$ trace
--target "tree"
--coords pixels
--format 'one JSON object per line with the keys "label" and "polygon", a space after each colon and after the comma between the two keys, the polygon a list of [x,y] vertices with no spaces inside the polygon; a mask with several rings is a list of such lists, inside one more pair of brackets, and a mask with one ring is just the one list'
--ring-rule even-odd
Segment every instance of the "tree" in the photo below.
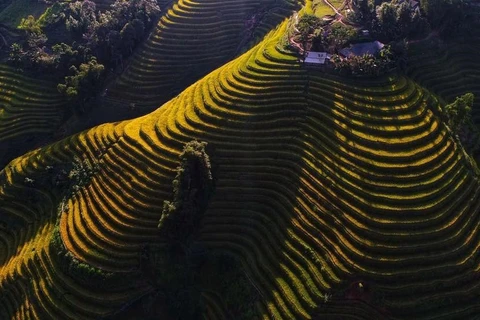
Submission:
{"label": "tree", "polygon": [[354,21],[359,23],[368,24],[371,22],[373,14],[373,7],[369,1],[370,0],[352,0],[353,18]]}
{"label": "tree", "polygon": [[131,53],[136,43],[136,31],[132,24],[127,22],[120,32],[120,35],[122,39],[122,44],[123,49],[129,53]]}
{"label": "tree", "polygon": [[77,99],[80,103],[81,111],[83,111],[84,104],[94,94],[99,91],[99,85],[101,77],[104,71],[104,66],[97,62],[96,58],[92,58],[86,63],[82,63],[77,69],[75,66],[71,66],[70,71],[73,74],[70,76],[66,76],[64,84],[58,84],[57,88],[59,92],[63,94],[70,99]]}
{"label": "tree", "polygon": [[390,2],[385,2],[376,7],[376,13],[374,26],[373,30],[380,39],[385,42],[401,40],[410,36],[418,36],[423,34],[427,30],[426,25],[428,24],[424,18],[420,15],[420,11],[417,9],[413,9],[407,1],[400,3],[394,1]]}
{"label": "tree", "polygon": [[311,37],[317,30],[321,30],[321,20],[317,16],[309,14],[305,14],[300,18],[296,27],[298,31],[300,36],[300,40],[305,53],[306,53],[307,47],[308,42]]}
{"label": "tree", "polygon": [[9,58],[9,62],[10,61],[17,66],[21,65],[24,61],[25,56],[25,52],[23,51],[23,47],[18,43],[13,43],[10,48]]}
{"label": "tree", "polygon": [[309,14],[304,14],[299,20],[297,26],[297,28],[301,34],[309,34],[313,33],[315,29],[321,26],[321,20],[317,16]]}
{"label": "tree", "polygon": [[72,48],[71,46],[64,43],[55,44],[52,48],[54,54],[55,64],[57,69],[65,69],[72,65],[76,65],[79,61],[79,51]]}
{"label": "tree", "polygon": [[207,143],[194,140],[186,144],[180,156],[180,165],[177,169],[177,173],[173,183],[173,201],[164,201],[164,205],[158,227],[167,237],[172,245],[176,247],[187,247],[206,209],[214,188],[211,170],[210,159],[205,149]]}
{"label": "tree", "polygon": [[335,49],[340,49],[344,47],[351,42],[357,37],[357,33],[356,29],[350,26],[345,25],[341,23],[336,23],[332,25],[325,39],[329,44],[333,45]]}
{"label": "tree", "polygon": [[458,133],[464,124],[470,119],[471,115],[472,108],[474,101],[474,95],[471,93],[468,93],[456,98],[454,102],[449,104],[445,106],[445,111],[448,117],[448,123],[450,127],[454,132]]}
{"label": "tree", "polygon": [[33,15],[30,15],[26,17],[28,18],[22,18],[21,23],[20,21],[19,29],[22,29],[31,34],[41,34],[42,30],[40,26]]}
{"label": "tree", "polygon": [[78,36],[83,34],[88,31],[88,29],[93,27],[97,21],[97,17],[95,12],[96,6],[94,2],[87,0],[82,1],[71,2],[66,13],[67,16],[66,21],[66,28],[73,33]]}
{"label": "tree", "polygon": [[432,28],[437,30],[444,35],[452,35],[465,26],[467,29],[469,26],[467,16],[473,12],[468,8],[469,4],[469,0],[420,0],[420,3],[422,10],[426,16]]}

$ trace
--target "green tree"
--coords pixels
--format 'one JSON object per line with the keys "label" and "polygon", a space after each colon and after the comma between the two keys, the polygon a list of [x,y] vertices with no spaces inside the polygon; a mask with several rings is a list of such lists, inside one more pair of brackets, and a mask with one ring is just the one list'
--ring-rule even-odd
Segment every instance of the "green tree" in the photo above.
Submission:
{"label": "green tree", "polygon": [[22,64],[24,61],[25,56],[25,52],[23,50],[23,46],[18,43],[13,43],[10,48],[9,59],[12,63],[18,66]]}
{"label": "green tree", "polygon": [[52,47],[54,54],[55,64],[58,69],[67,69],[68,66],[75,65],[79,62],[79,51],[72,48],[71,46],[64,43],[56,44]]}
{"label": "green tree", "polygon": [[373,6],[370,2],[369,0],[352,0],[353,18],[354,21],[360,23],[364,24],[368,24],[371,22],[373,14]]}
{"label": "green tree", "polygon": [[207,143],[194,140],[186,144],[180,156],[180,165],[177,169],[177,173],[173,183],[173,200],[164,202],[163,210],[158,226],[162,233],[166,235],[172,245],[177,246],[186,247],[190,241],[208,204],[213,191],[213,179],[211,171],[210,159],[205,149]]}
{"label": "green tree", "polygon": [[351,26],[345,25],[341,23],[336,23],[331,26],[331,28],[325,40],[330,44],[333,45],[336,49],[340,49],[344,47],[353,41],[357,36],[357,30]]}
{"label": "green tree", "polygon": [[422,10],[426,15],[432,29],[439,30],[441,34],[451,35],[461,28],[468,14],[471,10],[468,9],[469,1],[465,0],[420,0],[420,3]]}
{"label": "green tree", "polygon": [[42,33],[42,28],[41,28],[39,23],[38,23],[33,15],[30,15],[26,17],[28,18],[22,18],[22,19],[18,28],[21,29],[25,30],[27,33],[40,34]]}
{"label": "green tree", "polygon": [[308,42],[312,39],[313,35],[319,33],[316,31],[321,29],[321,20],[317,16],[309,14],[304,14],[299,20],[296,27],[299,33],[300,41],[304,50],[307,50],[307,46]]}
{"label": "green tree", "polygon": [[397,27],[397,14],[396,5],[388,2],[385,2],[376,8],[376,16],[378,27],[385,38],[390,39],[395,39],[398,32]]}
{"label": "green tree", "polygon": [[79,102],[80,110],[78,111],[83,111],[84,105],[87,100],[99,90],[100,81],[104,71],[104,66],[97,62],[96,58],[92,58],[86,63],[82,63],[77,69],[74,65],[70,67],[71,76],[65,76],[65,82],[57,86],[58,91],[66,96],[70,99],[75,99]]}
{"label": "green tree", "polygon": [[445,106],[445,111],[448,117],[448,123],[450,127],[454,132],[458,133],[464,124],[470,119],[471,115],[472,108],[474,101],[474,97],[473,93],[468,93],[456,98],[454,102],[449,104]]}

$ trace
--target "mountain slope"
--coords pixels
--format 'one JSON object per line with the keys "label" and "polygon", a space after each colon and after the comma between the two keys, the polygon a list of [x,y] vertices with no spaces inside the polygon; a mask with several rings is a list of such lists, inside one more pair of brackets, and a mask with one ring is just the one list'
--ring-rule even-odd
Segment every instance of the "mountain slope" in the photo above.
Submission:
{"label": "mountain slope", "polygon": [[294,0],[232,1],[220,1],[216,0],[200,1],[180,0],[173,3],[162,16],[156,28],[142,47],[137,50],[127,68],[109,89],[108,97],[122,102],[129,101],[150,106],[157,106],[167,101],[196,80],[234,57],[243,50],[246,45],[259,40],[273,27],[282,21],[286,17],[298,6],[298,2]]}
{"label": "mountain slope", "polygon": [[[164,244],[156,228],[164,201],[170,198],[171,184],[183,144],[194,139],[206,140],[212,148],[211,157],[217,164],[216,191],[202,222],[198,241],[210,250],[226,252],[239,257],[243,269],[261,297],[256,310],[266,318],[299,319],[316,317],[425,319],[436,318],[466,318],[478,313],[478,256],[479,184],[462,149],[439,119],[439,103],[435,96],[408,78],[397,76],[371,81],[348,81],[303,68],[294,54],[285,51],[277,45],[285,30],[285,23],[256,47],[197,82],[153,113],[134,120],[102,125],[16,159],[0,173],[0,220],[11,228],[2,228],[1,239],[2,265],[0,310],[5,318],[38,315],[42,318],[94,318],[111,313],[133,299],[154,289],[139,273],[140,263],[139,254],[147,244]],[[61,171],[72,168],[72,162],[85,173],[76,180],[72,195],[51,182],[61,180]],[[205,293],[208,315],[222,316],[221,296]],[[92,267],[72,268],[72,256]]]}

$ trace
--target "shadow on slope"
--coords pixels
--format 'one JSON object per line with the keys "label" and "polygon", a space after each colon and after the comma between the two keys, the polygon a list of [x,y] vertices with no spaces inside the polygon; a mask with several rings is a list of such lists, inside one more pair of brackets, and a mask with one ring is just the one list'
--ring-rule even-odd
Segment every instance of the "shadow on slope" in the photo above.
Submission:
{"label": "shadow on slope", "polygon": [[[129,288],[113,285],[110,292],[95,292],[86,282],[69,285],[71,296],[67,299],[58,294],[70,272],[43,258],[32,258],[30,263],[38,275],[32,285],[41,285],[41,293],[33,296],[36,311],[52,316],[96,318],[107,315],[154,288],[141,274],[139,253],[148,245],[162,246],[165,242],[158,234],[157,226],[164,200],[171,198],[171,184],[183,145],[193,139],[207,141],[214,151],[209,156],[218,164],[216,192],[204,217],[198,241],[207,251],[225,253],[237,257],[243,273],[261,298],[255,302],[255,312],[276,319],[310,318],[317,314],[341,318],[357,314],[403,318],[470,316],[477,309],[474,299],[478,290],[476,254],[478,235],[474,227],[478,222],[478,183],[466,164],[463,154],[436,115],[437,99],[405,77],[353,82],[306,71],[296,57],[276,45],[285,31],[284,24],[256,47],[197,82],[153,113],[134,120],[100,126],[15,160],[12,164],[17,168],[13,176],[18,181],[59,161],[72,162],[76,158],[86,159],[98,168],[72,197],[68,198],[58,220],[60,238],[71,255],[95,271],[110,272],[124,278],[136,273]],[[222,319],[227,297],[203,287],[208,314]],[[3,301],[6,314],[11,317],[27,300],[14,294],[19,303],[11,305]],[[4,182],[12,199],[17,193],[11,178]],[[18,211],[41,212],[35,205]],[[357,288],[370,288],[368,295]],[[58,276],[43,277],[44,272]],[[9,268],[4,272],[17,272]]]}

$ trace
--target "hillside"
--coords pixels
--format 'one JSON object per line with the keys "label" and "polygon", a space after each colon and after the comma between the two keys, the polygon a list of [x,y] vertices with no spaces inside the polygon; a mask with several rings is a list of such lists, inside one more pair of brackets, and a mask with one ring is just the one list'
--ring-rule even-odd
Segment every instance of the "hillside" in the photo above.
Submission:
{"label": "hillside", "polygon": [[[477,81],[480,75],[476,60],[476,54],[480,48],[480,44],[477,36],[479,28],[472,27],[470,31],[471,34],[448,41],[443,41],[433,36],[427,43],[417,43],[412,45],[410,49],[409,67],[407,69],[407,74],[419,83],[427,87],[441,97],[448,103],[452,102],[455,98],[467,92],[472,92],[475,96],[475,103],[478,104],[480,95],[480,83]],[[478,108],[472,109],[472,115],[473,123],[477,126],[472,130],[477,134],[467,138],[468,144],[477,160],[480,154],[480,139],[478,135],[480,120],[480,114]]]}
{"label": "hillside", "polygon": [[182,91],[184,88],[245,50],[248,46],[261,40],[266,33],[299,7],[299,2],[294,0],[238,1],[220,1],[216,0],[200,1],[180,0],[175,2],[165,11],[157,26],[148,39],[137,51],[124,72],[117,78],[109,89],[108,97],[124,103],[128,101],[142,105],[157,106],[162,104]]}
{"label": "hillside", "polygon": [[[306,69],[293,54],[278,46],[286,27],[284,23],[257,46],[198,81],[153,113],[133,120],[102,125],[43,148],[35,150],[11,162],[0,174],[1,266],[0,312],[3,318],[95,319],[115,313],[135,299],[156,290],[141,271],[140,254],[147,244],[162,247],[165,243],[157,228],[164,200],[169,199],[179,155],[185,143],[197,139],[209,142],[211,159],[216,163],[216,191],[202,221],[198,241],[208,251],[228,253],[238,258],[251,286],[258,294],[254,312],[261,318],[290,319],[320,318],[465,319],[478,314],[478,256],[479,183],[469,159],[441,120],[440,99],[410,78],[393,75],[375,80],[347,80]],[[206,319],[229,318],[223,295],[206,286],[201,289]],[[64,173],[76,167],[77,177],[66,178]]]}
{"label": "hillside", "polygon": [[18,143],[26,143],[30,140],[38,141],[42,137],[49,137],[53,135],[59,127],[66,108],[66,102],[57,91],[54,83],[40,80],[24,75],[13,68],[5,65],[0,65],[0,149],[4,153],[0,157],[0,163],[5,164],[6,159],[12,159],[12,153],[16,156],[20,155],[15,150],[19,147]]}

